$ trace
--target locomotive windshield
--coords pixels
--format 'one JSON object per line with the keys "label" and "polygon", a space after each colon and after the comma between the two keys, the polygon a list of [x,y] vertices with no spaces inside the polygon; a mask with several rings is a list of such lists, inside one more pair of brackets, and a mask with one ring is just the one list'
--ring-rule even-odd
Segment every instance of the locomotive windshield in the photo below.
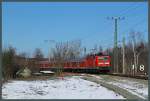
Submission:
{"label": "locomotive windshield", "polygon": [[98,60],[108,60],[108,57],[99,57]]}

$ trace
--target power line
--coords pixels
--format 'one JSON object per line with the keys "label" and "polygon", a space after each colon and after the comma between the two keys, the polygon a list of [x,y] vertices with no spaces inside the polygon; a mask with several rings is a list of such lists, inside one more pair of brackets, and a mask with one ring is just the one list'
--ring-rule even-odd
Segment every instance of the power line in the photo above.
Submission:
{"label": "power line", "polygon": [[[129,28],[131,29],[132,28],[136,26],[136,28],[139,24],[140,26],[142,22],[143,24],[145,19],[142,20],[133,25],[123,31],[123,33],[127,33],[128,30],[129,32]],[[125,37],[128,39],[130,36]],[[146,32],[146,31],[147,30],[143,31]]]}
{"label": "power line", "polygon": [[[124,15],[124,16],[129,13],[128,12],[131,12],[132,9],[134,9],[134,10],[136,9],[139,8],[140,4],[136,4],[136,6],[131,6],[131,7],[122,12],[119,15]],[[108,39],[107,37],[107,40],[104,40],[107,41],[108,40],[110,41],[109,39],[113,39],[111,37]],[[140,25],[140,23],[137,23],[134,26]],[[93,35],[92,37],[91,34],[88,37],[90,37],[90,38],[93,37],[93,36],[96,37]],[[83,40],[87,39],[87,37],[85,37],[82,39]],[[128,31],[127,30],[130,30],[128,28],[125,31],[122,32]],[[105,27],[107,27],[108,26],[107,23]],[[143,20],[141,22],[143,23]],[[101,32],[103,32],[101,31]],[[133,5],[133,4],[132,4]],[[133,13],[132,13],[133,14]],[[135,14],[134,14],[135,15]],[[134,16],[135,17],[135,16]],[[104,29],[105,30],[105,29]],[[117,41],[116,42],[117,42]]]}
{"label": "power line", "polygon": [[[142,7],[140,5],[142,4],[134,4],[137,6],[132,6],[119,14],[118,16],[125,16],[126,14],[130,14],[127,12],[131,12],[132,9],[134,9],[134,10],[140,7],[138,7],[138,6]],[[132,5],[133,5],[133,4],[132,3]],[[132,12],[132,14],[133,14],[133,13]]]}
{"label": "power line", "polygon": [[[140,4],[136,4],[136,6],[131,6],[131,8],[125,9],[125,11],[122,12],[119,15],[122,15],[130,11],[131,9],[134,9],[135,10],[136,7],[136,9],[139,8],[137,6],[139,6]],[[84,40],[87,39],[88,37],[85,37],[81,39]],[[106,27],[107,29],[108,25],[104,26],[104,29]],[[93,37],[93,36],[91,36],[91,34],[87,36],[90,36],[90,38]],[[108,19],[108,17],[107,18]],[[132,4],[133,5],[133,4]],[[104,30],[105,30],[105,29]],[[102,32],[102,31],[101,31]],[[95,37],[95,36],[94,36]]]}
{"label": "power line", "polygon": [[[131,14],[131,8],[132,10],[133,8],[135,12],[135,9],[140,8],[137,6],[143,7],[139,5],[142,5],[140,4],[136,4],[136,6],[131,6],[133,7],[129,8],[122,13],[121,13],[118,15],[125,16],[125,14],[128,14],[129,10]],[[132,27],[134,27],[141,24],[141,22],[142,24],[145,19],[143,19],[143,20],[137,23]],[[135,18],[135,14],[133,12],[132,14],[134,14],[134,18]],[[122,32],[124,32],[128,30],[128,28],[124,31]],[[138,14],[139,14],[139,13],[138,12]]]}
{"label": "power line", "polygon": [[[145,19],[141,20],[140,22],[138,22],[132,26],[133,27],[137,26],[144,22]],[[126,30],[122,31],[124,32],[128,30],[127,28]],[[130,28],[131,28],[132,27],[130,27]]]}

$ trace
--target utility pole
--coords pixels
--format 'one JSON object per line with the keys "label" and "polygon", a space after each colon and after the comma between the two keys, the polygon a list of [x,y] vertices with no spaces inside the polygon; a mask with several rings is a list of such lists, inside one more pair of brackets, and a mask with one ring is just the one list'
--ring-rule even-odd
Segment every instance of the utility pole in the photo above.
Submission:
{"label": "utility pole", "polygon": [[114,64],[114,72],[118,73],[119,72],[118,63],[118,37],[117,39],[118,31],[118,20],[120,20],[124,19],[124,17],[122,18],[118,17],[114,17],[110,18],[108,16],[108,19],[114,20],[115,29],[114,34],[114,45],[113,56],[114,62],[113,60]]}
{"label": "utility pole", "polygon": [[126,71],[125,68],[126,70],[125,65],[125,38],[124,36],[122,42],[123,40],[123,73],[124,75]]}
{"label": "utility pole", "polygon": [[[55,40],[44,40],[45,43],[56,43]],[[49,57],[49,63],[50,61],[51,56],[50,58],[50,56],[51,52],[50,54],[50,50],[49,48],[48,59]]]}
{"label": "utility pole", "polygon": [[118,18],[113,19],[115,20],[115,27],[114,40],[114,66],[116,69],[117,74],[118,72],[118,49],[117,36],[117,26]]}
{"label": "utility pole", "polygon": [[95,48],[95,53],[97,53],[97,45],[96,43],[94,47],[95,47],[94,50]]}
{"label": "utility pole", "polygon": [[86,54],[86,47],[84,47],[84,57]]}

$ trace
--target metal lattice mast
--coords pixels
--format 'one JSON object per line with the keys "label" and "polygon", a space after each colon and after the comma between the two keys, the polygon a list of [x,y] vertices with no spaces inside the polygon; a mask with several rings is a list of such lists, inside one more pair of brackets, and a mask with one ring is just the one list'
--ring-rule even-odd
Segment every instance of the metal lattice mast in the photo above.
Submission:
{"label": "metal lattice mast", "polygon": [[118,73],[119,72],[118,61],[118,36],[117,38],[118,34],[118,20],[121,20],[125,18],[123,17],[124,18],[117,17],[113,17],[109,18],[108,16],[108,19],[110,19],[114,20],[115,25],[114,23],[115,28],[114,35],[114,46],[113,55],[114,53],[113,57],[114,61],[113,60],[114,64],[114,72]]}
{"label": "metal lattice mast", "polygon": [[118,19],[117,18],[113,19],[115,20],[115,26],[114,39],[114,68],[116,68],[115,72],[119,73],[118,72],[118,49],[117,45],[118,47],[117,38],[117,23]]}

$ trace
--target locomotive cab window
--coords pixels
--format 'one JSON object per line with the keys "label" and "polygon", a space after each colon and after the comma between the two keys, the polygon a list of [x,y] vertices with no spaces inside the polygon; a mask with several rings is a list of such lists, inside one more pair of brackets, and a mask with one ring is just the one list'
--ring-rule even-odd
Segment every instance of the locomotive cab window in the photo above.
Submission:
{"label": "locomotive cab window", "polygon": [[98,60],[108,60],[108,57],[99,57]]}
{"label": "locomotive cab window", "polygon": [[103,60],[104,58],[103,57],[99,57],[98,60]]}
{"label": "locomotive cab window", "polygon": [[104,57],[104,60],[108,60],[108,57]]}

